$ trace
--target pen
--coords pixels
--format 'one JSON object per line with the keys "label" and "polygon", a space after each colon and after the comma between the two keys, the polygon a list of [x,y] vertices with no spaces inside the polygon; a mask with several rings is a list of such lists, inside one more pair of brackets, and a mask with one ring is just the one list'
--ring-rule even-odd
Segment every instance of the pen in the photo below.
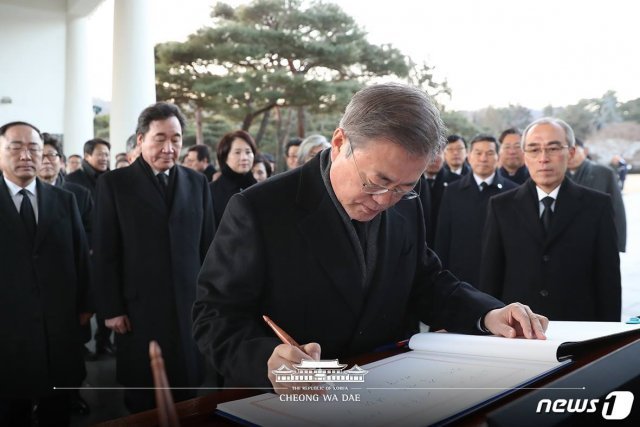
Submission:
{"label": "pen", "polygon": [[289,335],[267,316],[263,314],[263,319],[268,325],[275,333],[282,342],[296,347],[308,356],[310,357],[298,343]]}

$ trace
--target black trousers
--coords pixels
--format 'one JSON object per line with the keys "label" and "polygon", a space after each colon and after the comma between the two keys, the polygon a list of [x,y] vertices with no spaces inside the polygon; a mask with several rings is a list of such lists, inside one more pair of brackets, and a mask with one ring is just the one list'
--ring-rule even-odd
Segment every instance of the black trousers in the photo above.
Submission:
{"label": "black trousers", "polygon": [[24,398],[0,398],[0,426],[30,427],[36,425],[39,427],[50,427],[69,426],[71,414],[70,407],[70,399],[68,391],[55,391],[53,394],[34,399]]}

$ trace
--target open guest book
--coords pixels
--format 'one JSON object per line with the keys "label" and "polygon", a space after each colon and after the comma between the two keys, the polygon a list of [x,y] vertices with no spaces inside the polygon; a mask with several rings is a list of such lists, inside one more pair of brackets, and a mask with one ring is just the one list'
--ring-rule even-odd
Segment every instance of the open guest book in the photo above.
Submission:
{"label": "open guest book", "polygon": [[[356,368],[361,382],[349,382],[349,377],[333,370],[332,378],[323,371],[321,379],[337,378],[339,382],[317,382],[315,388],[324,388],[324,394],[308,395],[301,389],[286,397],[269,393],[217,405],[219,413],[242,423],[267,426],[327,425],[364,426],[421,426],[449,422],[498,399],[514,390],[527,387],[539,379],[571,363],[572,358],[624,334],[640,334],[640,326],[614,322],[568,322],[552,321],[547,331],[547,340],[510,339],[492,336],[475,336],[446,333],[422,333],[412,336],[409,345],[411,351]],[[303,378],[312,382],[316,377],[308,369],[300,373],[308,376]],[[296,367],[282,372],[294,375]]]}

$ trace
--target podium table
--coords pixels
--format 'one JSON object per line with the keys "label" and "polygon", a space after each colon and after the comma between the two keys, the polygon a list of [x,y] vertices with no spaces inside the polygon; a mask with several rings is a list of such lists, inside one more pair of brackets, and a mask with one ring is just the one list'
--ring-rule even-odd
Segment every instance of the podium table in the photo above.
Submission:
{"label": "podium table", "polygon": [[[550,387],[572,378],[587,381],[593,378],[606,376],[602,379],[607,389],[607,376],[601,370],[614,365],[624,373],[626,381],[622,384],[637,384],[640,388],[640,334],[633,334],[610,340],[589,352],[580,356],[571,363],[560,370],[539,380],[525,389],[515,390],[497,401],[479,408],[473,412],[455,421],[455,425],[473,426],[486,425],[500,425],[524,407],[530,408],[536,392],[535,388]],[[261,393],[255,390],[226,389],[208,395],[177,403],[176,410],[182,427],[197,426],[232,426],[239,425],[232,421],[215,413],[218,404],[248,397]],[[135,426],[158,426],[158,415],[155,409],[98,424],[102,427]],[[348,360],[349,365],[355,363],[362,365],[386,358],[407,350],[397,350],[388,352],[372,353]],[[611,392],[618,386],[621,379],[611,379]],[[632,366],[618,366],[626,360],[635,360]],[[519,425],[528,419],[523,416],[519,421]],[[640,401],[640,393],[635,398]],[[530,422],[537,417],[529,417]],[[640,413],[638,408],[633,414]],[[531,415],[535,415],[535,407]]]}

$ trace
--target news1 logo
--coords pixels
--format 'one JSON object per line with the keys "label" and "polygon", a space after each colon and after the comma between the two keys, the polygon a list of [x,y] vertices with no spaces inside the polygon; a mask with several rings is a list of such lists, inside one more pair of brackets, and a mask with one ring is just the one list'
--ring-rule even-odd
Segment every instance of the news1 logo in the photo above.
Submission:
{"label": "news1 logo", "polygon": [[[553,400],[547,399],[541,399],[538,403],[536,413],[547,413],[551,412],[556,413],[595,413],[598,409],[598,405],[601,399],[557,399]],[[633,393],[628,391],[613,391],[607,395],[602,403],[601,410],[602,417],[607,420],[622,420],[628,417],[631,412],[634,399]]]}

